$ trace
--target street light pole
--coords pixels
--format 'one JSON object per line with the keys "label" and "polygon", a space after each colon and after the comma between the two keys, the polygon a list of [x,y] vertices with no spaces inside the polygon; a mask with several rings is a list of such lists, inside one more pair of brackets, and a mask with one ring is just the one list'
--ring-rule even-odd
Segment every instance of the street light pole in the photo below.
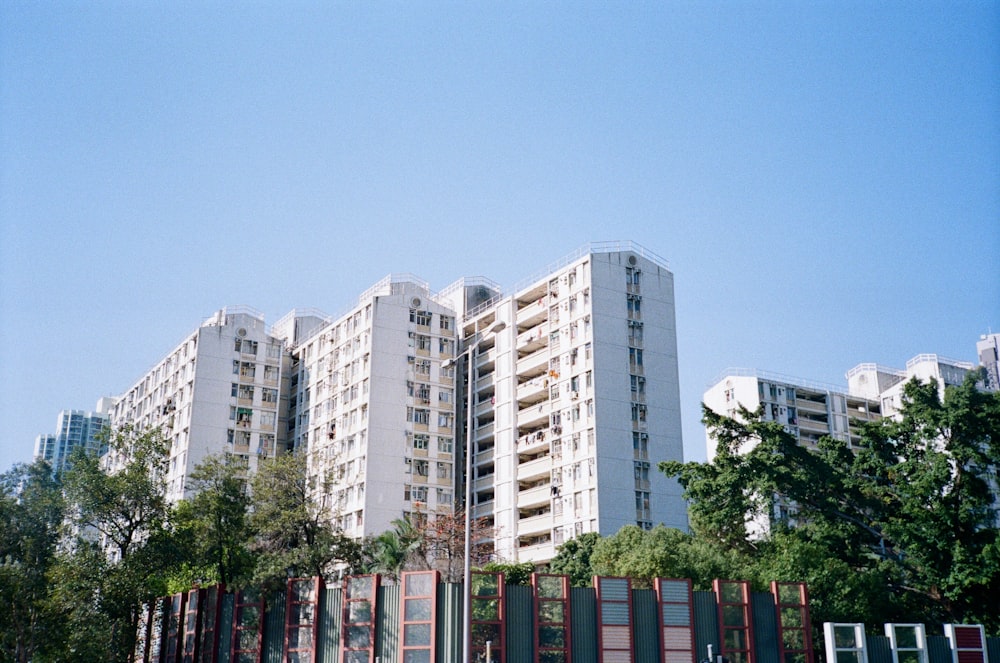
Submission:
{"label": "street light pole", "polygon": [[474,386],[474,354],[480,343],[489,335],[494,335],[506,328],[506,323],[499,321],[494,323],[484,332],[478,332],[469,339],[467,346],[455,359],[446,361],[443,366],[454,365],[459,357],[463,357],[467,367],[466,432],[465,457],[464,552],[463,581],[463,644],[462,663],[472,663],[471,642],[471,583],[472,549],[471,535],[472,519],[473,450],[475,393]]}

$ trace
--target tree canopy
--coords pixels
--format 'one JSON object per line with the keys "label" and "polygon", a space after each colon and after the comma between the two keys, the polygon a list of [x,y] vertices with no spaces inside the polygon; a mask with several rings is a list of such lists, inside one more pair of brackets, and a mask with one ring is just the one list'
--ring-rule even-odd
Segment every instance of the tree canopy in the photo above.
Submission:
{"label": "tree canopy", "polygon": [[[1000,629],[1000,609],[994,598],[1000,590],[1000,535],[996,497],[997,461],[1000,457],[1000,394],[979,391],[975,372],[960,386],[947,388],[942,399],[936,382],[905,384],[900,415],[864,425],[861,443],[853,446],[847,441],[825,436],[813,451],[804,447],[779,424],[760,420],[760,412],[740,411],[735,419],[704,409],[704,422],[717,442],[717,454],[711,463],[661,462],[660,470],[679,479],[687,497],[692,528],[696,535],[751,558],[758,573],[784,574],[784,579],[810,581],[814,607],[822,618],[858,621],[871,612],[879,621],[976,622]],[[790,508],[790,517],[783,521],[772,518],[776,500]],[[763,519],[771,523],[766,533],[756,532],[747,524]]]}

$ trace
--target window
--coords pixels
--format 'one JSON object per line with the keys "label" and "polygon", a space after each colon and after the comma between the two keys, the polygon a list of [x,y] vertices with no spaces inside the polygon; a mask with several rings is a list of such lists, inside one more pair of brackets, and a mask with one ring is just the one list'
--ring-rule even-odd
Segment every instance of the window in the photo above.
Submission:
{"label": "window", "polygon": [[278,392],[276,389],[272,389],[264,388],[262,391],[262,403],[274,404],[278,402]]}
{"label": "window", "polygon": [[276,413],[272,411],[262,411],[260,418],[261,426],[264,427],[273,428],[275,424],[276,420]]}
{"label": "window", "polygon": [[637,295],[627,295],[627,305],[628,317],[631,319],[637,319],[641,318],[641,297]]}
{"label": "window", "polygon": [[252,417],[252,410],[247,408],[237,408],[236,419],[238,426],[248,427],[251,425]]}
{"label": "window", "polygon": [[454,355],[454,346],[455,348],[454,340],[445,338],[439,338],[439,353],[446,355]]}
{"label": "window", "polygon": [[442,389],[438,393],[439,397],[438,400],[442,403],[452,403],[452,393],[450,390]]}
{"label": "window", "polygon": [[419,334],[415,336],[416,340],[416,345],[417,349],[421,351],[425,351],[429,352],[431,348],[431,337],[423,334]]}
{"label": "window", "polygon": [[646,421],[647,407],[643,404],[632,403],[631,412],[632,421],[638,423],[645,423]]}
{"label": "window", "polygon": [[449,330],[453,329],[453,318],[445,315],[441,315],[439,319],[439,328],[442,330]]}
{"label": "window", "polygon": [[429,422],[430,411],[426,409],[414,408],[407,408],[408,420],[414,423],[427,425]]}
{"label": "window", "polygon": [[642,349],[634,348],[629,347],[629,362],[631,367],[641,367],[643,364],[643,353]]}
{"label": "window", "polygon": [[452,476],[452,467],[451,463],[437,462],[436,465],[436,474],[437,478],[442,479],[450,479]]}
{"label": "window", "polygon": [[424,359],[415,361],[415,372],[419,375],[424,375],[429,376],[431,371],[431,362],[428,360],[422,360]]}
{"label": "window", "polygon": [[432,314],[430,312],[411,309],[410,312],[410,322],[423,326],[430,326],[432,318]]}
{"label": "window", "polygon": [[441,412],[438,415],[438,424],[437,424],[439,428],[450,429],[452,428],[452,419],[453,415],[451,413]]}
{"label": "window", "polygon": [[429,435],[425,434],[415,434],[413,437],[413,448],[421,450],[427,450],[429,441]]}
{"label": "window", "polygon": [[438,505],[451,505],[453,502],[453,491],[441,488],[436,488],[436,496]]}
{"label": "window", "polygon": [[235,342],[235,350],[245,354],[256,355],[258,350],[258,342],[256,341],[241,339],[237,338]]}
{"label": "window", "polygon": [[412,463],[414,473],[419,476],[427,477],[429,473],[429,463],[427,460],[419,459],[414,459]]}
{"label": "window", "polygon": [[648,458],[648,434],[640,432],[633,432],[633,444],[634,456],[635,458],[644,459]]}
{"label": "window", "polygon": [[453,453],[453,438],[449,437],[437,437],[437,443],[438,451],[441,453]]}

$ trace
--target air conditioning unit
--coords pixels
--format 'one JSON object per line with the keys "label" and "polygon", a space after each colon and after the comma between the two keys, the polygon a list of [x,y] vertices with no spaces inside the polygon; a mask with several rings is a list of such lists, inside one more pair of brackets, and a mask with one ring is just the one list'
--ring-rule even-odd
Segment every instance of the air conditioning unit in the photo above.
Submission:
{"label": "air conditioning unit", "polygon": [[629,255],[627,259],[627,263],[631,266],[635,266],[637,263],[637,257],[634,255]]}
{"label": "air conditioning unit", "polygon": [[579,392],[577,391],[573,391],[571,396],[572,400],[577,400],[579,397]]}
{"label": "air conditioning unit", "polygon": [[413,297],[410,301],[410,306],[414,308],[419,308],[422,304],[422,300],[418,297]]}
{"label": "air conditioning unit", "polygon": [[246,336],[247,335],[247,331],[246,329],[241,327],[241,328],[237,329],[236,333],[238,337],[242,338]]}

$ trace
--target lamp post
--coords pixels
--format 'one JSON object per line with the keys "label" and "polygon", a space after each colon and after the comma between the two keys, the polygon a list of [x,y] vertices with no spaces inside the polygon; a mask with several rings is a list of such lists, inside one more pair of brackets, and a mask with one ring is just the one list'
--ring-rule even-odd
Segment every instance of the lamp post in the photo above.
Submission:
{"label": "lamp post", "polygon": [[471,571],[472,561],[471,534],[473,447],[473,425],[475,401],[473,356],[480,343],[488,336],[496,335],[506,327],[506,323],[498,320],[483,332],[477,332],[467,340],[465,349],[453,358],[445,361],[441,366],[446,368],[457,364],[459,358],[463,357],[467,367],[467,410],[465,419],[466,429],[465,464],[464,557],[463,574],[463,663],[472,663],[471,648]]}

